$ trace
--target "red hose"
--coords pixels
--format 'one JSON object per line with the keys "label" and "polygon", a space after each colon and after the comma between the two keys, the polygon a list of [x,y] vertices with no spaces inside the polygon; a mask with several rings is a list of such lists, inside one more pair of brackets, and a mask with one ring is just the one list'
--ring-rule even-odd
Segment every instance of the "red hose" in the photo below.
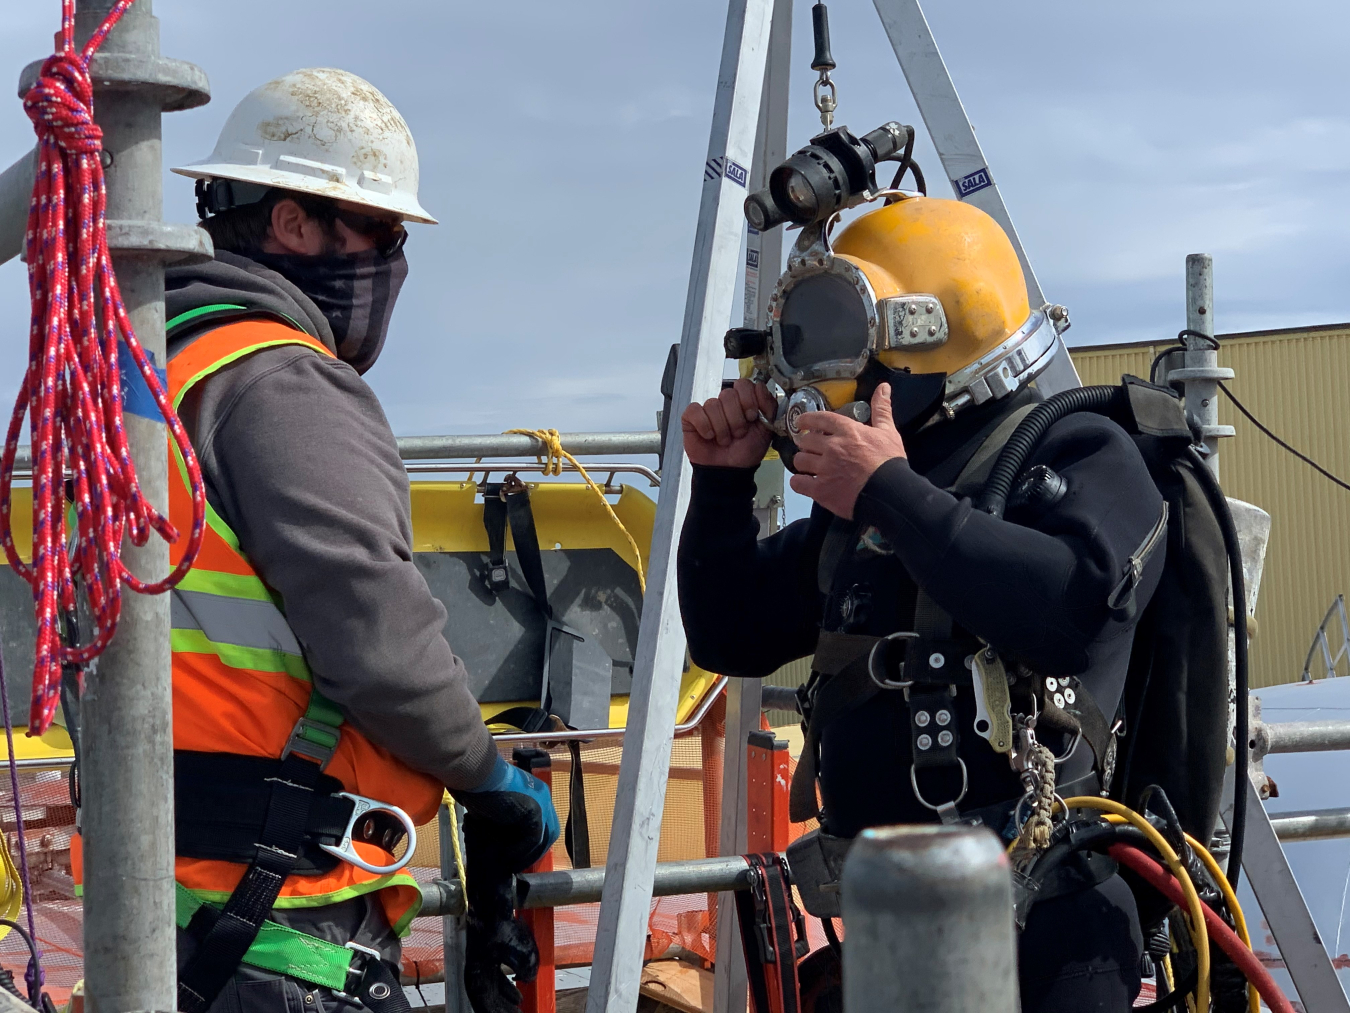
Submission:
{"label": "red hose", "polygon": [[[1294,1007],[1255,955],[1217,914],[1206,905],[1201,904],[1208,934],[1236,964],[1274,1013],[1295,1013]],[[1132,870],[1176,904],[1185,906],[1185,897],[1181,888],[1169,871],[1140,849],[1128,844],[1118,843],[1110,846],[1107,852],[1115,859]]]}
{"label": "red hose", "polygon": [[[23,103],[38,135],[38,161],[25,241],[31,300],[29,359],[0,459],[0,543],[10,566],[31,585],[38,628],[29,732],[41,735],[50,725],[58,705],[62,663],[82,665],[99,655],[114,636],[120,614],[122,584],[140,593],[162,593],[178,582],[194,562],[204,533],[205,499],[200,469],[183,426],[172,409],[164,385],[134,333],[113,272],[106,236],[106,201],[100,128],[94,123],[90,59],[133,0],[118,0],[81,51],[74,46],[74,0],[62,0],[61,51],[49,58]],[[147,542],[152,529],[169,542],[178,542],[179,532],[143,497],[124,429],[120,345],[133,362],[181,454],[192,492],[193,524],[184,552],[170,576],[159,582],[140,581],[120,558],[124,537],[139,547]],[[12,534],[11,493],[18,440],[26,417],[31,432],[33,521],[31,566],[20,560]],[[76,576],[93,614],[97,632],[86,645],[62,644],[59,620],[76,609]],[[66,500],[66,475],[72,477],[73,501]],[[68,506],[74,506],[74,532],[68,530]]]}

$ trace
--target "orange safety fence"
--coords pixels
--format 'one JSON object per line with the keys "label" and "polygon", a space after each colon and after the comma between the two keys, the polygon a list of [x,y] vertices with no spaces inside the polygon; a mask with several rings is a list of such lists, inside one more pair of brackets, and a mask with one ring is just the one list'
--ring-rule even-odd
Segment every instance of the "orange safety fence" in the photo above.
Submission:
{"label": "orange safety fence", "polygon": [[[75,895],[70,865],[70,843],[75,817],[64,770],[22,770],[19,781],[40,944],[47,989],[58,1004],[66,1003],[73,985],[82,977],[82,905]],[[658,856],[662,862],[717,856],[725,741],[724,700],[717,700],[697,727],[674,739]],[[647,959],[677,956],[711,966],[716,950],[716,895],[697,894],[653,899],[646,948]],[[751,747],[751,850],[779,849],[815,824],[786,824],[786,790],[794,765],[781,750]],[[603,866],[608,847],[621,753],[621,740],[602,739],[581,746],[593,866]],[[557,968],[583,966],[592,963],[599,904],[559,907],[554,913],[554,955]],[[408,985],[441,980],[443,973],[442,922],[438,917],[416,918],[403,947],[403,978]],[[419,829],[417,847],[408,871],[423,883],[440,877],[440,843],[436,822]],[[564,745],[550,748],[555,800],[559,814],[567,814],[571,756]],[[20,936],[12,932],[0,940],[0,964],[21,981],[28,955]],[[18,856],[12,804],[7,778],[0,781],[0,820],[11,854]],[[553,868],[568,870],[571,866],[561,840],[552,851]],[[818,922],[807,919],[812,950],[826,944]],[[511,744],[501,744],[503,754],[510,759]]]}

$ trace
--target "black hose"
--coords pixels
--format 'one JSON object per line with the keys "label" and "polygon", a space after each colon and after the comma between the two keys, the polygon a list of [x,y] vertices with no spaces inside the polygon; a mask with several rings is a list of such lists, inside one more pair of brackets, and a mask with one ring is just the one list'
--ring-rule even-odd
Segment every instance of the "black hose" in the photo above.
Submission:
{"label": "black hose", "polygon": [[[916,188],[922,195],[927,196],[926,182],[923,173],[912,157],[915,144],[916,132],[912,126],[908,128],[908,138],[904,149],[899,159],[899,167],[891,183],[889,188],[893,190],[898,189],[907,171],[912,171],[915,180]],[[888,205],[898,198],[889,198],[884,202]]]}
{"label": "black hose", "polygon": [[1247,617],[1244,574],[1240,547],[1234,521],[1226,499],[1217,481],[1193,446],[1190,453],[1196,476],[1219,522],[1228,558],[1233,601],[1233,613],[1235,676],[1235,722],[1234,801],[1227,875],[1230,885],[1236,890],[1240,874],[1246,831],[1250,737],[1248,702],[1249,688]]}
{"label": "black hose", "polygon": [[1035,407],[1018,426],[1001,451],[977,503],[978,508],[996,517],[1002,517],[1013,485],[1031,452],[1053,424],[1068,415],[1085,410],[1107,415],[1122,393],[1119,384],[1075,388],[1058,393]]}
{"label": "black hose", "polygon": [[[0,918],[0,924],[8,927],[18,933],[28,948],[30,955],[29,970],[33,978],[29,983],[30,988],[36,988],[40,996],[43,976],[39,952],[32,936],[27,929],[14,920]],[[23,1000],[30,1005],[34,1005],[37,1001],[30,992],[29,998]]]}

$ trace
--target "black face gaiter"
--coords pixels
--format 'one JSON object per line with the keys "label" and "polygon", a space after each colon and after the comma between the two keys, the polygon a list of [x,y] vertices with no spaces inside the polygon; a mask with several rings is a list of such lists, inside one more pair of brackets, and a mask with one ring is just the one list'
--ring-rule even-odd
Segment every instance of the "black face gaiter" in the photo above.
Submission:
{"label": "black face gaiter", "polygon": [[407,262],[401,249],[389,258],[374,250],[344,255],[253,254],[250,259],[281,274],[313,301],[331,326],[336,344],[336,356],[363,374],[376,362],[384,343],[390,318],[401,286],[407,275]]}

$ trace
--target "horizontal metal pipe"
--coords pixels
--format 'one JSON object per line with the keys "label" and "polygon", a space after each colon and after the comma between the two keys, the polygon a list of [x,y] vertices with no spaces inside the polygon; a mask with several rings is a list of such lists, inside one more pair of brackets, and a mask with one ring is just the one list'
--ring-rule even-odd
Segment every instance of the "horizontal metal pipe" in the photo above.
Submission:
{"label": "horizontal metal pipe", "polygon": [[[466,435],[405,437],[398,440],[400,455],[405,460],[423,460],[489,457],[534,457],[545,453],[545,443],[535,437],[521,434],[488,434],[484,435]],[[660,433],[656,431],[635,432],[565,433],[560,436],[563,448],[575,456],[616,455],[626,456],[657,455],[660,449]]]}
{"label": "horizontal metal pipe", "polygon": [[800,701],[798,697],[796,688],[765,685],[761,686],[761,710],[786,710],[800,713]]}
{"label": "horizontal metal pipe", "polygon": [[[497,457],[537,457],[547,452],[543,441],[531,436],[519,434],[485,434],[481,435],[463,435],[403,437],[397,440],[401,458],[406,461],[449,460]],[[594,456],[607,455],[632,456],[657,455],[660,449],[660,432],[573,433],[559,434],[563,448],[575,456]],[[28,473],[32,468],[29,448],[20,445],[16,455],[15,472]],[[0,226],[5,212],[0,206]],[[4,185],[5,176],[0,176],[0,186]]]}
{"label": "horizontal metal pipe", "polygon": [[[750,887],[749,867],[743,857],[732,856],[661,863],[656,866],[653,895],[657,897],[744,890]],[[517,906],[525,908],[548,908],[568,905],[599,902],[606,876],[604,867],[579,870],[565,870],[523,874],[516,877]],[[463,913],[463,893],[457,882],[437,880],[421,884],[423,901],[419,916],[440,916]]]}
{"label": "horizontal metal pipe", "polygon": [[419,883],[422,896],[422,902],[418,917],[439,917],[463,915],[468,910],[462,885],[456,880],[438,880]]}
{"label": "horizontal metal pipe", "polygon": [[36,148],[33,148],[0,173],[0,265],[22,253],[24,245],[36,167]]}
{"label": "horizontal metal pipe", "polygon": [[[480,462],[410,462],[405,465],[405,470],[411,475],[466,475],[472,480],[487,482],[494,475],[504,476],[517,473],[545,473],[549,464],[537,462],[484,461]],[[621,493],[621,488],[609,482],[616,474],[635,474],[647,479],[651,486],[660,487],[660,476],[650,468],[639,464],[624,462],[588,462],[584,465],[594,481],[600,475],[608,475],[607,484],[603,487],[607,493],[616,494]],[[576,469],[568,462],[563,460],[561,470],[565,474],[576,474]]]}
{"label": "horizontal metal pipe", "polygon": [[1333,808],[1329,809],[1312,810],[1270,814],[1270,820],[1279,841],[1308,841],[1350,837],[1350,808]]}
{"label": "horizontal metal pipe", "polygon": [[1318,751],[1350,750],[1350,721],[1338,720],[1323,720],[1325,721],[1262,723],[1252,737],[1259,739],[1263,734],[1267,743],[1266,753],[1292,753]]}

